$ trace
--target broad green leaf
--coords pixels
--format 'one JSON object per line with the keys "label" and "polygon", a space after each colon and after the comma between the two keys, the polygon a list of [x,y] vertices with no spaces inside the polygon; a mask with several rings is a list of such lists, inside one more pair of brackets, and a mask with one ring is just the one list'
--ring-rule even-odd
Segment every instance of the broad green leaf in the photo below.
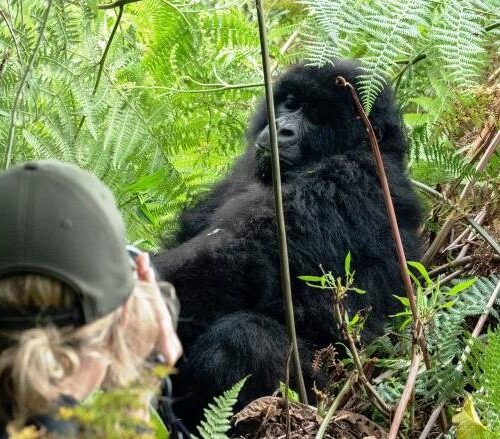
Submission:
{"label": "broad green leaf", "polygon": [[479,439],[485,435],[488,431],[485,425],[483,425],[475,409],[473,401],[471,397],[467,395],[463,407],[459,413],[453,416],[453,423],[457,425],[457,439]]}
{"label": "broad green leaf", "polygon": [[477,280],[477,278],[474,278],[460,283],[454,286],[449,290],[445,292],[445,294],[451,296],[455,295],[464,290],[467,289],[473,285]]}
{"label": "broad green leaf", "polygon": [[424,265],[419,262],[415,261],[407,261],[407,264],[412,267],[416,269],[424,279],[426,282],[428,286],[429,286],[433,285],[433,282],[430,277]]}
{"label": "broad green leaf", "polygon": [[169,439],[170,436],[167,428],[157,411],[151,404],[149,408],[150,417],[152,426],[154,430],[154,435],[155,439]]}
{"label": "broad green leaf", "polygon": [[408,298],[406,297],[394,295],[392,296],[394,297],[399,301],[406,307],[408,307],[410,306],[410,302]]}
{"label": "broad green leaf", "polygon": [[281,394],[282,394],[284,398],[287,393],[288,397],[288,400],[292,402],[300,402],[300,398],[297,392],[292,389],[289,386],[286,393],[286,385],[285,383],[280,381],[279,387],[280,389]]}

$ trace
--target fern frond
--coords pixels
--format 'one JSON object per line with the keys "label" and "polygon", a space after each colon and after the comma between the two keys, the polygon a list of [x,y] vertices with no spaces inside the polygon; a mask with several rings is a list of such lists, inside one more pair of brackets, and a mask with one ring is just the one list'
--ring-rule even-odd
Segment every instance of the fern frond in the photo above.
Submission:
{"label": "fern frond", "polygon": [[235,404],[236,404],[238,396],[245,383],[248,378],[248,376],[238,382],[230,389],[224,392],[223,395],[215,398],[215,404],[210,404],[204,411],[204,418],[197,430],[203,439],[227,439],[226,433],[230,428],[230,419],[233,414],[232,409]]}
{"label": "fern frond", "polygon": [[369,32],[374,36],[367,44],[367,54],[363,59],[363,68],[364,74],[360,76],[358,85],[361,92],[361,98],[366,112],[370,111],[378,94],[384,88],[387,76],[393,76],[398,67],[397,60],[402,57],[412,57],[415,53],[411,41],[422,37],[417,27],[426,21],[429,9],[429,2],[425,0],[410,0],[402,3],[398,0],[390,0],[383,2],[376,2],[375,5],[366,6],[368,13],[365,19],[365,26],[369,28]]}
{"label": "fern frond", "polygon": [[352,0],[328,0],[324,1],[310,0],[301,0],[300,3],[306,6],[312,18],[308,25],[303,33],[305,37],[308,57],[313,65],[321,65],[327,63],[331,63],[334,58],[338,58],[349,53],[355,42],[357,36],[362,29],[363,17],[357,8],[352,8]]}
{"label": "fern frond", "polygon": [[435,42],[442,64],[453,82],[465,89],[477,86],[477,81],[485,63],[485,53],[484,42],[485,36],[483,11],[477,1],[469,0],[451,0],[445,7],[438,23],[431,30],[431,37]]}

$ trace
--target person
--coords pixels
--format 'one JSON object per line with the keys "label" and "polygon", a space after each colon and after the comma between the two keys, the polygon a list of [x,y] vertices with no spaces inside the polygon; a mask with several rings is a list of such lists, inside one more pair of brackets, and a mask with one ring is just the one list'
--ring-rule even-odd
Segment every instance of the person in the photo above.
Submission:
{"label": "person", "polygon": [[162,296],[147,254],[140,254],[134,262],[134,271],[126,247],[125,228],[111,191],[92,175],[74,166],[54,161],[35,161],[16,166],[0,174],[0,437],[8,437],[11,425],[33,425],[55,435],[69,436],[65,423],[53,419],[59,407],[69,401],[73,404],[83,400],[97,389],[108,389],[129,384],[140,376],[147,364],[146,359],[155,351],[162,355],[167,365],[173,365],[183,352],[174,328],[174,318]]}

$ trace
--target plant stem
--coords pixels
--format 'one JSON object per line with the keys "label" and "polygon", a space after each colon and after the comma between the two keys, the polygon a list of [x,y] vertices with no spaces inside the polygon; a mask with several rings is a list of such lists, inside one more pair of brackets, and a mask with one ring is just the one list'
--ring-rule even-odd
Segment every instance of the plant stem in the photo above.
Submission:
{"label": "plant stem", "polygon": [[314,439],[321,439],[323,438],[330,423],[332,419],[342,400],[349,390],[357,378],[356,373],[354,373],[348,378],[339,392],[325,415],[323,419],[316,435]]}
{"label": "plant stem", "polygon": [[9,130],[7,138],[7,147],[4,165],[5,170],[9,167],[12,159],[12,155],[15,137],[15,120],[17,115],[17,111],[21,100],[23,90],[32,67],[37,53],[41,44],[45,28],[47,23],[50,10],[52,6],[52,0],[48,0],[41,22],[39,34],[36,42],[23,75],[12,106]]}
{"label": "plant stem", "polygon": [[297,376],[300,396],[302,403],[308,404],[307,397],[301,366],[296,333],[294,311],[289,268],[288,253],[281,186],[281,180],[277,134],[273,94],[271,81],[270,62],[268,51],[264,12],[261,0],[255,0],[257,12],[261,50],[266,94],[267,110],[271,149],[272,175],[275,206],[280,256],[281,282],[285,308],[286,325],[290,344],[293,346],[293,358],[294,369]]}
{"label": "plant stem", "polygon": [[3,10],[0,9],[0,14],[5,22],[8,28],[12,38],[15,47],[18,60],[21,65],[22,62],[22,58],[20,52],[20,50],[18,44],[12,24],[11,24]]}
{"label": "plant stem", "polygon": [[[123,4],[131,3],[131,1],[126,2],[119,5],[119,10],[117,18],[113,27],[98,65],[99,66],[96,78],[91,96],[95,96],[98,88],[104,67],[107,56],[113,40],[120,23],[124,10]],[[85,121],[86,117],[84,114],[81,119],[75,135],[73,140],[73,144],[75,144],[82,127]],[[101,9],[107,9],[102,7]]]}
{"label": "plant stem", "polygon": [[283,395],[285,399],[286,424],[286,435],[285,439],[290,439],[291,429],[290,415],[289,404],[289,393],[290,371],[290,364],[293,351],[293,347],[294,346],[290,345],[287,356],[285,375],[285,395]]}
{"label": "plant stem", "polygon": [[383,399],[369,381],[364,372],[363,366],[357,349],[355,341],[352,335],[348,330],[346,321],[342,316],[342,310],[339,302],[335,297],[334,302],[334,310],[336,319],[349,346],[357,373],[359,379],[366,390],[369,397],[378,409],[386,415],[390,416],[392,409]]}
{"label": "plant stem", "polygon": [[112,3],[101,5],[98,6],[98,9],[104,10],[108,9],[112,9],[116,7],[122,7],[127,4],[136,3],[134,2],[138,2],[141,0],[118,0]]}
{"label": "plant stem", "polygon": [[400,400],[397,406],[396,411],[391,426],[388,439],[396,439],[405,411],[414,389],[418,371],[422,357],[418,351],[416,345],[414,345],[412,359],[410,368],[406,383]]}
{"label": "plant stem", "polygon": [[360,102],[354,87],[342,77],[340,75],[336,80],[337,85],[346,87],[350,90],[356,105],[358,112],[364,123],[368,133],[373,156],[376,166],[377,173],[379,178],[385,204],[392,234],[395,244],[401,274],[405,289],[406,294],[409,300],[411,310],[416,334],[422,351],[427,368],[431,367],[430,355],[428,353],[424,336],[421,322],[418,314],[416,300],[411,281],[407,271],[407,263],[393,203],[387,178],[385,171],[382,157],[373,128]]}

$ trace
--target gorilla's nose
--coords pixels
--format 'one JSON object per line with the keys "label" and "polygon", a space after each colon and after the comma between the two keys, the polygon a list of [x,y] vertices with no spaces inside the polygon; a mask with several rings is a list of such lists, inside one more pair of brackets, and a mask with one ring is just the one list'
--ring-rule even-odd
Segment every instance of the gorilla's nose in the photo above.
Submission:
{"label": "gorilla's nose", "polygon": [[278,141],[279,145],[284,145],[293,144],[297,142],[298,138],[298,134],[297,132],[292,126],[288,125],[280,126],[278,124]]}

